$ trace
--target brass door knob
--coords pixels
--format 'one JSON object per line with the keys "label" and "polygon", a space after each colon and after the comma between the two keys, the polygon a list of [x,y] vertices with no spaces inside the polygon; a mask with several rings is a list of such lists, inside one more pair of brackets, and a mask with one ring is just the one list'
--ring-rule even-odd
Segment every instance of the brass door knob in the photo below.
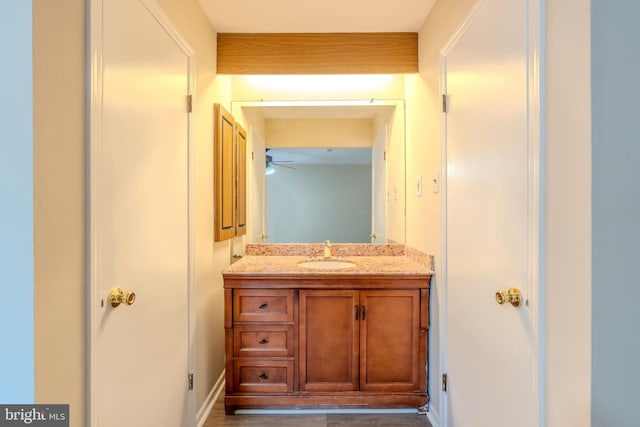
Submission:
{"label": "brass door knob", "polygon": [[506,291],[500,291],[496,292],[495,297],[497,303],[501,305],[508,303],[515,307],[520,307],[522,300],[521,292],[516,288],[511,288]]}
{"label": "brass door knob", "polygon": [[120,288],[114,288],[111,292],[109,299],[112,307],[118,307],[120,304],[131,305],[135,302],[135,293],[131,291],[125,292]]}

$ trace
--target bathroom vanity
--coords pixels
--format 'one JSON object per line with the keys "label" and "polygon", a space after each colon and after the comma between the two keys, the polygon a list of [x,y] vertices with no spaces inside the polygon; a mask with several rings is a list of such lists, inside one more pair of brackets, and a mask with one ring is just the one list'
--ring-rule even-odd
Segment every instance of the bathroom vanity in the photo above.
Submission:
{"label": "bathroom vanity", "polygon": [[233,414],[236,409],[277,408],[297,409],[312,408],[360,408],[419,407],[429,402],[426,392],[426,373],[429,318],[429,286],[431,271],[404,256],[362,256],[328,260],[311,260],[297,256],[247,256],[224,270],[226,357],[226,383],[225,406],[227,414]]}

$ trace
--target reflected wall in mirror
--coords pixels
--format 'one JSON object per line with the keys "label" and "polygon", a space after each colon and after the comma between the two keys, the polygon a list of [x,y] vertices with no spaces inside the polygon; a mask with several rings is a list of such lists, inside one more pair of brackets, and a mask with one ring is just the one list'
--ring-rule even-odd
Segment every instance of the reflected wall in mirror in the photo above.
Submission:
{"label": "reflected wall in mirror", "polygon": [[232,112],[241,116],[248,131],[251,154],[249,173],[251,218],[246,243],[312,243],[326,241],[349,243],[405,243],[405,177],[404,104],[402,100],[367,101],[282,101],[262,102],[233,101]]}
{"label": "reflected wall in mirror", "polygon": [[[310,242],[320,242],[326,240],[341,243],[370,243],[375,215],[372,188],[373,177],[371,148],[273,148],[266,150],[266,219],[267,241],[271,243]],[[374,197],[385,197],[384,193]]]}

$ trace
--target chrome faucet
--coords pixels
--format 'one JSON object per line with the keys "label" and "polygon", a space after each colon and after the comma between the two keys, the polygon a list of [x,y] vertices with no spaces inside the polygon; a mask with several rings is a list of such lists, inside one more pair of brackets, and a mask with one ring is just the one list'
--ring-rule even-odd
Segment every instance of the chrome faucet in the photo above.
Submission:
{"label": "chrome faucet", "polygon": [[327,240],[325,244],[324,249],[323,257],[326,258],[331,258],[332,255],[331,250],[331,244],[329,240]]}

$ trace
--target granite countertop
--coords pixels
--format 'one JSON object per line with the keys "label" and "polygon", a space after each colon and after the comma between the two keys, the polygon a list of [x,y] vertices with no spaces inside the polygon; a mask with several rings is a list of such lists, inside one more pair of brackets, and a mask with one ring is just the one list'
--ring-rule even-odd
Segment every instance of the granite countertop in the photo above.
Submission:
{"label": "granite countertop", "polygon": [[261,275],[271,276],[284,275],[324,275],[328,274],[351,275],[364,275],[368,274],[383,275],[433,275],[433,271],[406,256],[351,256],[329,259],[333,261],[342,261],[354,263],[354,267],[334,269],[314,269],[297,265],[306,261],[322,261],[322,258],[311,258],[307,256],[246,256],[227,267],[222,273],[226,276]]}

